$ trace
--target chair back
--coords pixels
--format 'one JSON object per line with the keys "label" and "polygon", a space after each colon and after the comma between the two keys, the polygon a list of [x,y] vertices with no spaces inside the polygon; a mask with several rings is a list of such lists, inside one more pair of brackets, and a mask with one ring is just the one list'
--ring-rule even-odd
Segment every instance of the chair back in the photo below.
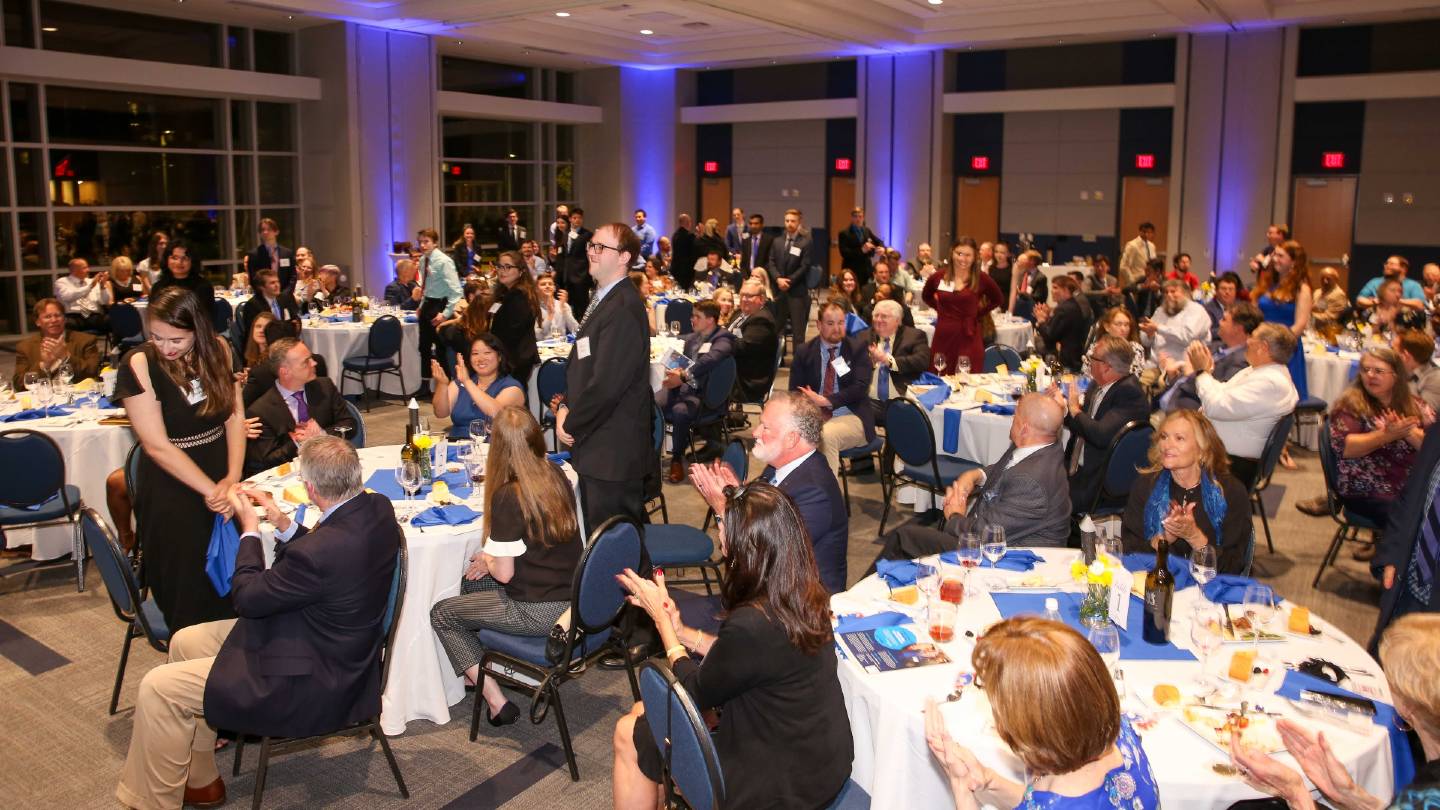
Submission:
{"label": "chair back", "polygon": [[343,404],[356,426],[352,434],[347,438],[355,449],[363,449],[366,445],[365,423],[361,413],[355,404],[348,399],[341,397]]}
{"label": "chair back", "polygon": [[372,325],[368,337],[368,344],[367,356],[374,358],[389,358],[400,352],[403,341],[403,327],[400,321],[392,315],[380,316]]}
{"label": "chair back", "polygon": [[87,507],[80,512],[81,532],[104,582],[116,615],[123,621],[137,624],[151,644],[162,650],[169,637],[169,628],[155,625],[146,611],[140,609],[143,601],[138,580],[125,552],[120,546],[109,526],[95,509]]}
{"label": "chair back", "polygon": [[403,609],[408,577],[408,548],[402,531],[400,545],[397,552],[394,571],[385,610],[382,615],[381,628],[383,636],[382,647],[382,672],[381,693],[383,694],[387,686],[399,615]]}
{"label": "chair back", "polygon": [[724,358],[712,368],[706,378],[702,399],[702,404],[707,411],[715,411],[725,406],[734,387],[738,372],[736,360],[731,356]]}
{"label": "chair back", "polygon": [[[1243,482],[1252,492],[1257,490],[1263,482],[1268,482],[1272,475],[1277,465],[1295,421],[1295,415],[1291,413],[1283,416],[1277,421],[1270,434],[1263,449],[1255,480]],[[1321,438],[1328,439],[1328,435]]]}
{"label": "chair back", "polygon": [[[673,322],[679,322],[681,326],[681,335],[687,335],[693,332],[690,320],[693,313],[693,305],[690,301],[682,299],[675,299],[668,303],[665,314],[666,326]],[[657,324],[657,329],[663,330],[664,326]]]}
{"label": "chair back", "polygon": [[665,434],[665,424],[663,412],[660,407],[652,402],[652,447],[658,454],[663,447],[663,443]]}
{"label": "chair back", "polygon": [[748,481],[749,455],[743,442],[738,439],[733,439],[727,445],[722,454],[722,460],[734,473],[738,481],[743,482]]}
{"label": "chair back", "polygon": [[1138,470],[1147,460],[1153,429],[1148,419],[1136,419],[1125,424],[1112,442],[1106,454],[1101,487],[1097,491],[1096,500],[1089,511],[1093,513],[1102,501],[1123,496],[1130,490],[1138,476]]}
{"label": "chair back", "polygon": [[141,317],[137,309],[131,304],[122,302],[112,306],[109,311],[109,319],[110,329],[118,341],[134,338],[143,334]]}
{"label": "chair back", "polygon": [[631,519],[618,515],[608,519],[593,531],[574,574],[570,609],[571,627],[566,639],[564,652],[555,662],[571,661],[585,634],[607,633],[626,603],[626,594],[616,580],[624,569],[638,570],[641,565],[643,542],[639,526]]}
{"label": "chair back", "polygon": [[695,810],[716,810],[724,803],[725,791],[724,779],[714,742],[704,721],[688,692],[680,685],[665,661],[651,658],[642,665],[639,675],[640,696],[645,708],[645,718],[663,760],[668,783],[679,790],[687,805]]}
{"label": "chair back", "polygon": [[138,497],[141,483],[140,478],[140,463],[144,455],[143,446],[137,441],[127,453],[124,468],[124,475],[126,492],[133,509],[138,503]]}
{"label": "chair back", "polygon": [[1321,417],[1319,439],[1319,453],[1327,494],[1333,504],[1338,497],[1338,464],[1330,438],[1330,417],[1328,413]]}
{"label": "chair back", "polygon": [[0,432],[0,504],[16,508],[22,508],[43,503],[58,494],[69,502],[64,492],[65,466],[63,455],[54,440],[40,431],[25,427]]}
{"label": "chair back", "polygon": [[918,405],[906,399],[895,398],[886,402],[885,415],[886,443],[890,450],[906,464],[912,466],[928,465],[935,459],[935,443],[930,420]]}
{"label": "chair back", "polygon": [[813,290],[819,288],[822,284],[824,280],[824,270],[819,264],[812,264],[807,271],[806,278],[806,284],[807,288]]}
{"label": "chair back", "polygon": [[212,318],[216,333],[220,335],[225,335],[229,332],[234,315],[234,308],[228,299],[216,298],[212,302]]}
{"label": "chair back", "polygon": [[999,344],[995,344],[985,348],[983,360],[983,373],[994,373],[1000,364],[1006,365],[1011,372],[1018,370],[1022,361],[1018,352],[1010,346]]}
{"label": "chair back", "polygon": [[547,408],[555,395],[566,393],[566,359],[557,357],[545,360],[541,365],[538,371],[536,384],[537,394],[542,411]]}

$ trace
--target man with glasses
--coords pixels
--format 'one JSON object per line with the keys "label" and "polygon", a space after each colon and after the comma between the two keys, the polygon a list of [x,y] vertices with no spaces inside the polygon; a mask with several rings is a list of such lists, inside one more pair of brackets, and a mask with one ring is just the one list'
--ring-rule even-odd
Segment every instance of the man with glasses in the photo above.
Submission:
{"label": "man with glasses", "polygon": [[1089,350],[1091,383],[1082,399],[1078,384],[1069,386],[1068,396],[1053,386],[1050,395],[1065,408],[1064,424],[1071,436],[1066,452],[1072,510],[1077,514],[1090,512],[1102,478],[1106,452],[1122,428],[1130,421],[1147,418],[1150,410],[1148,399],[1140,382],[1129,370],[1135,353],[1128,340],[1107,334],[1100,337]]}
{"label": "man with glasses", "polygon": [[1297,348],[1297,340],[1290,328],[1274,323],[1263,323],[1246,340],[1245,356],[1249,366],[1222,383],[1212,374],[1215,363],[1209,349],[1197,341],[1188,348],[1188,359],[1196,374],[1195,383],[1202,411],[1210,420],[1230,456],[1232,474],[1248,486],[1254,484],[1261,456],[1272,429],[1278,420],[1293,411],[1299,398],[1287,366],[1291,356]]}
{"label": "man with glasses", "polygon": [[768,309],[763,283],[757,279],[749,279],[742,283],[739,294],[739,314],[731,321],[728,330],[737,337],[735,352],[737,367],[737,381],[743,402],[760,403],[768,393],[775,376],[780,335],[774,314]]}
{"label": "man with glasses", "polygon": [[638,289],[627,278],[628,268],[640,249],[638,236],[625,224],[617,223],[602,226],[587,239],[586,250],[596,293],[586,308],[566,368],[566,393],[556,407],[556,435],[572,448],[572,463],[578,474],[581,500],[587,532],[616,514],[644,522],[644,478],[657,464],[650,433],[653,402],[649,380],[649,323]]}

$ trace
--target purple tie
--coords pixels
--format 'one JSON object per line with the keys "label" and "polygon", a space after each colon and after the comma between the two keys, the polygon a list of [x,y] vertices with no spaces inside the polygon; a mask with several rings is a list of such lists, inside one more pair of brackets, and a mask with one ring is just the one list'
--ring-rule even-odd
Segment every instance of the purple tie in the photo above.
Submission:
{"label": "purple tie", "polygon": [[294,392],[292,395],[297,407],[297,424],[304,424],[308,422],[310,418],[308,407],[303,390]]}

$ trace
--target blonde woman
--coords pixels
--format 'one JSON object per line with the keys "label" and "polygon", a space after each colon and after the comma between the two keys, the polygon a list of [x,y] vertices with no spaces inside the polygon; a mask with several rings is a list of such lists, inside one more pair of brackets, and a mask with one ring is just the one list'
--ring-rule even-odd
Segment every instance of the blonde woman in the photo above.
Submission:
{"label": "blonde woman", "polygon": [[151,285],[147,274],[136,272],[130,258],[123,256],[117,256],[111,261],[108,282],[113,302],[133,303],[138,299],[149,295]]}

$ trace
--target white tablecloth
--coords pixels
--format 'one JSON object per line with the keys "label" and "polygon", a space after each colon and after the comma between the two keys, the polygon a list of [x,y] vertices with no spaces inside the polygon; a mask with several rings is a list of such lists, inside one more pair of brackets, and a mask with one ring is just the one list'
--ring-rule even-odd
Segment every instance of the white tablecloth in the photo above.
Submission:
{"label": "white tablecloth", "polygon": [[[1034,334],[1034,327],[1023,319],[1010,320],[1007,316],[994,314],[996,329],[996,344],[1008,346],[1022,353],[1030,348]],[[935,310],[914,308],[912,312],[916,326],[927,336],[927,342],[933,340],[935,329]]]}
{"label": "white tablecloth", "polygon": [[[953,800],[942,769],[930,754],[925,740],[923,707],[928,697],[939,699],[951,735],[971,749],[983,763],[1016,782],[1025,778],[1019,761],[997,737],[983,691],[968,687],[958,702],[944,703],[960,671],[969,671],[974,642],[963,635],[967,629],[979,634],[1001,616],[973,573],[952,642],[940,645],[953,663],[882,673],[867,673],[851,658],[840,661],[838,671],[854,738],[853,779],[868,792],[876,808],[934,808],[951,806]],[[1228,762],[1228,755],[1199,737],[1177,719],[1161,711],[1153,728],[1142,732],[1142,743],[1159,786],[1164,807],[1211,810],[1245,799],[1261,797],[1238,777],[1219,776],[1210,766]],[[1355,731],[1325,725],[1320,728],[1357,782],[1376,796],[1387,797],[1393,792],[1391,757],[1385,730],[1372,724]],[[1319,641],[1297,639],[1262,647],[1262,656],[1294,662],[1318,655],[1345,667],[1357,666],[1378,674],[1379,666],[1355,643],[1312,614],[1312,621],[1328,637]],[[1121,707],[1150,714],[1149,696],[1157,683],[1170,683],[1183,689],[1195,682],[1200,664],[1196,662],[1120,660],[1128,692]],[[888,600],[886,585],[874,575],[831,599],[836,614],[899,610],[923,619],[923,603],[918,611]],[[1174,643],[1189,649],[1189,615],[1199,590],[1193,587],[1176,592]],[[1078,551],[1034,549],[1047,559],[1034,572],[1067,583],[1069,564]],[[1285,700],[1267,694],[1279,685],[1282,674],[1277,672],[1265,692],[1250,691],[1222,705],[1237,705],[1241,698],[1260,703],[1267,711],[1293,712]],[[1223,673],[1233,647],[1225,644],[1211,656],[1211,673]],[[1366,677],[1360,681],[1374,688],[1376,696],[1389,701],[1385,681]],[[1019,574],[978,569],[980,583],[997,576],[1019,578]],[[930,641],[922,620],[912,627],[919,639]],[[1287,753],[1280,760],[1297,767]]]}
{"label": "white tablecloth", "polygon": [[[123,467],[127,453],[136,440],[129,426],[102,425],[82,418],[77,413],[67,416],[0,424],[0,429],[29,428],[43,432],[57,443],[64,458],[66,483],[79,487],[83,503],[98,510],[108,520],[105,479],[113,470]],[[33,560],[50,560],[71,553],[73,548],[73,532],[69,526],[50,526],[37,529],[7,530],[8,543],[12,546],[31,544]],[[9,403],[0,413],[10,413],[19,409],[18,403]],[[99,411],[100,416],[124,413],[123,409]]]}
{"label": "white tablecloth", "polygon": [[[238,315],[239,309],[252,297],[252,293],[228,294],[217,295],[219,300],[228,300],[231,304],[234,314]],[[145,316],[148,300],[135,301],[133,305],[137,310],[141,318],[142,332],[147,338],[149,334],[148,321]]]}
{"label": "white tablecloth", "polygon": [[[538,391],[538,373],[541,364],[552,358],[569,358],[572,344],[564,340],[547,339],[538,342],[537,347],[541,363],[535,366],[528,383],[527,406],[539,420],[541,413]],[[664,375],[664,366],[660,359],[666,347],[673,348],[678,352],[683,350],[683,339],[673,339],[666,336],[658,336],[650,338],[650,383],[652,392],[659,392]]]}
{"label": "white tablecloth", "polygon": [[[368,349],[368,338],[371,324],[346,321],[335,323],[306,320],[301,331],[301,340],[315,353],[326,358],[328,376],[340,387],[344,358],[364,354]],[[394,395],[407,395],[418,387],[420,381],[418,324],[402,321],[403,337],[400,353],[401,369],[407,390],[401,390],[400,380],[393,374],[383,374],[381,391]],[[360,387],[352,379],[344,390],[345,394],[360,394]],[[370,379],[373,386],[375,378],[373,374]]]}
{"label": "white tablecloth", "polygon": [[[1305,353],[1308,395],[1322,399],[1328,404],[1333,405],[1357,373],[1359,360],[1359,353],[1346,351],[1337,354],[1318,347],[1306,345]],[[1300,444],[1311,450],[1319,450],[1319,436],[1318,421],[1300,426],[1299,434]]]}
{"label": "white tablecloth", "polygon": [[[405,602],[398,621],[386,691],[382,697],[381,727],[387,735],[403,734],[407,723],[421,719],[444,725],[451,720],[450,708],[466,696],[462,677],[455,675],[441,644],[430,625],[430,608],[440,600],[460,594],[461,577],[470,557],[482,546],[482,520],[477,520],[467,525],[417,528],[404,523],[408,554]],[[398,463],[399,445],[368,447],[359,451],[363,477],[367,479],[377,470],[394,467]],[[279,480],[268,471],[254,478],[271,490],[298,482],[297,476]],[[483,488],[478,488],[466,503],[479,512],[483,504]],[[568,464],[565,470],[573,485],[578,479]],[[318,517],[315,509],[307,510],[307,524]],[[403,514],[403,501],[397,501],[397,514]],[[413,508],[421,508],[418,500]]]}

